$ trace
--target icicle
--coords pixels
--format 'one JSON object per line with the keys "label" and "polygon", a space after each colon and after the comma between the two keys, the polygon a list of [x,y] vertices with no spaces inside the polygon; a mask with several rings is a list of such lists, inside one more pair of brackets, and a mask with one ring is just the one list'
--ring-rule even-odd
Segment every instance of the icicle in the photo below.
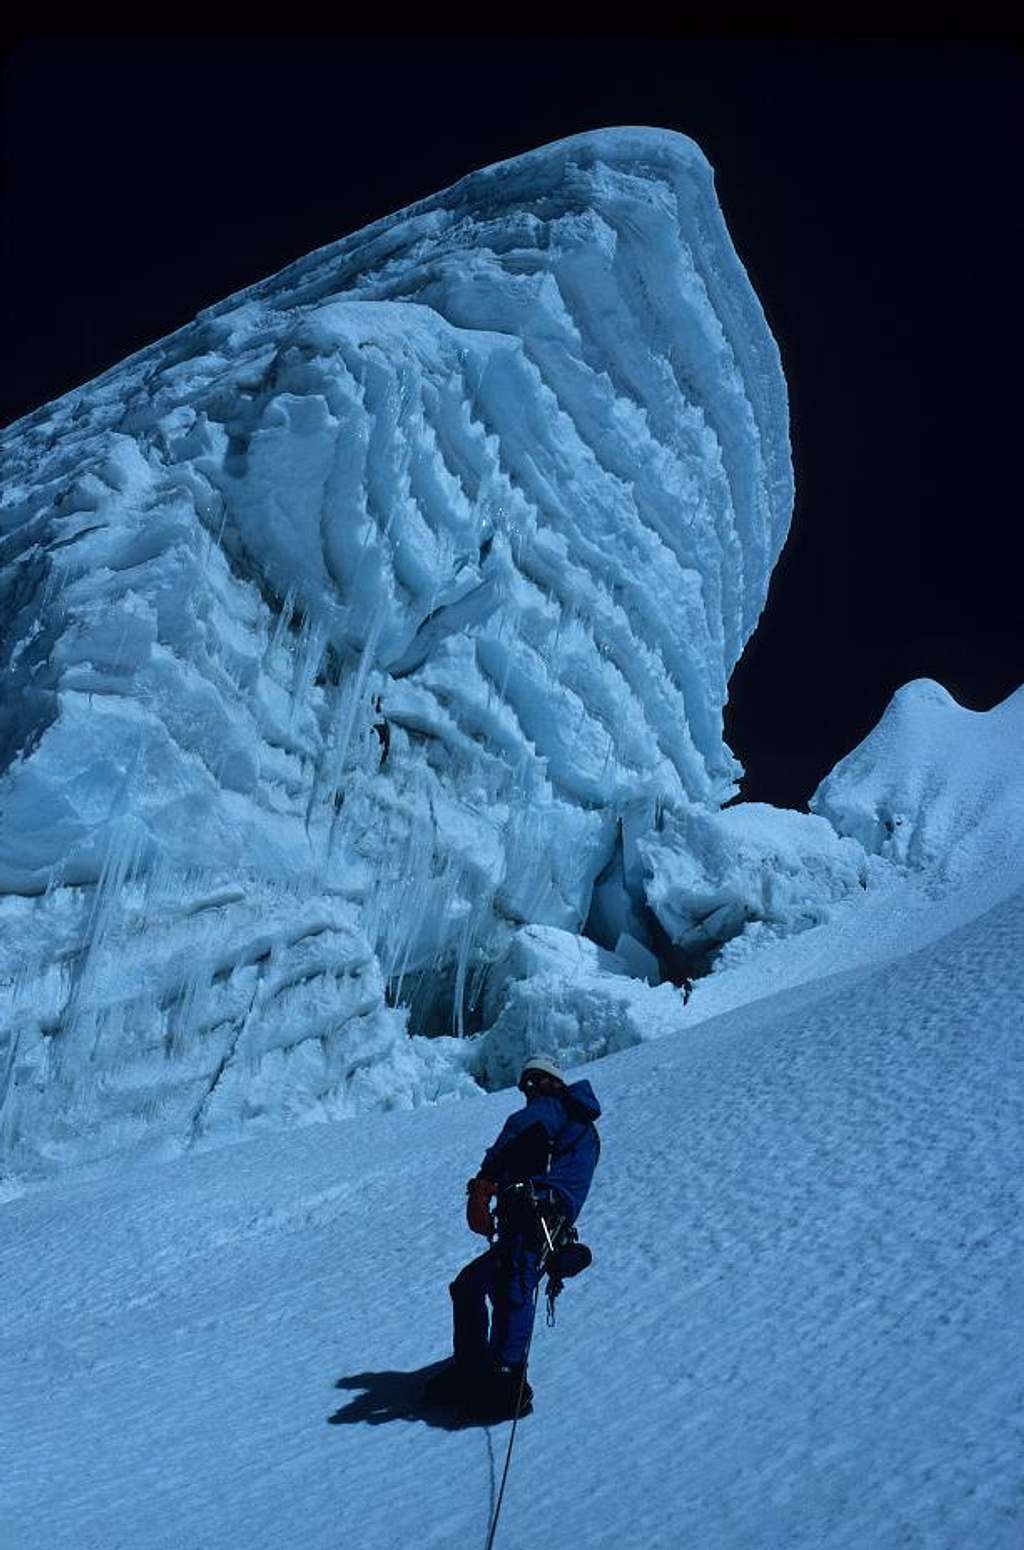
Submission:
{"label": "icicle", "polygon": [[291,624],[295,606],[295,593],[294,588],[290,588],[286,593],[269,637],[264,660],[272,658],[277,652]]}
{"label": "icicle", "polygon": [[101,1010],[108,977],[117,970],[116,957],[107,951],[108,943],[124,921],[127,886],[139,872],[147,841],[145,830],[134,818],[127,814],[111,822],[106,851],[82,933],[81,948],[75,962],[68,997],[63,1010],[64,1036],[62,1053],[69,1059],[88,1044],[87,1062],[95,1061],[104,1024]]}
{"label": "icicle", "polygon": [[338,820],[338,805],[336,798],[342,789],[349,751],[357,721],[365,718],[367,698],[366,687],[369,674],[376,657],[376,649],[386,614],[386,607],[382,605],[372,616],[370,627],[361,650],[355,674],[346,685],[341,703],[339,723],[333,731],[332,741],[336,744],[335,752],[329,755],[335,771],[326,783],[328,795],[334,809],[328,833],[327,852],[329,858],[333,850]]}
{"label": "icicle", "polygon": [[297,714],[307,704],[312,686],[321,668],[327,643],[327,631],[321,621],[312,619],[307,616],[302,625],[296,652],[289,712],[289,730],[293,730]]}

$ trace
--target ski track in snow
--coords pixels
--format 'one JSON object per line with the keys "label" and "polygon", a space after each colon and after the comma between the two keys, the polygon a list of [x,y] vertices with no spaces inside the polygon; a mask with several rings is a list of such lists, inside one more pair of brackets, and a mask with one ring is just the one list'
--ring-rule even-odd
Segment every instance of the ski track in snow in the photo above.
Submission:
{"label": "ski track in snow", "polygon": [[[1022,1374],[1010,1338],[1020,1328],[1022,1239],[1019,1187],[1022,893],[913,954],[790,989],[589,1069],[605,1108],[604,1155],[582,1223],[596,1266],[565,1292],[554,1333],[539,1322],[531,1367],[538,1412],[520,1426],[497,1550],[549,1545],[702,1550],[1009,1550],[1022,1542]],[[461,1222],[462,1184],[511,1105],[508,1093],[472,1102],[313,1127],[98,1180],[58,1183],[4,1206],[0,1332],[0,1543],[4,1550],[396,1550],[396,1546],[483,1547],[509,1427],[452,1431],[408,1415],[414,1372],[446,1353],[449,1280],[476,1245]]]}

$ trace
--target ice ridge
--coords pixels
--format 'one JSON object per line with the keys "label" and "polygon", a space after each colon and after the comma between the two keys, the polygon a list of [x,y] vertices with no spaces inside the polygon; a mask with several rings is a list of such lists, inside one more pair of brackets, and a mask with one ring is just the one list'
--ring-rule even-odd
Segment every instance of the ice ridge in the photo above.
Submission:
{"label": "ice ridge", "polygon": [[728,676],[757,621],[789,522],[793,494],[785,387],[775,343],[724,226],[708,165],[693,142],[664,130],[618,129],[574,137],[485,170],[280,272],[4,432],[0,562],[5,697],[0,716],[0,1134],[7,1154],[29,1168],[118,1154],[135,1145],[183,1145],[266,1124],[436,1096],[470,1083],[462,1046],[412,1035],[469,1032],[491,967],[525,925],[580,932],[604,877],[601,911],[637,943],[637,844],[665,807],[716,809],[735,792],[738,767],[721,736]]}

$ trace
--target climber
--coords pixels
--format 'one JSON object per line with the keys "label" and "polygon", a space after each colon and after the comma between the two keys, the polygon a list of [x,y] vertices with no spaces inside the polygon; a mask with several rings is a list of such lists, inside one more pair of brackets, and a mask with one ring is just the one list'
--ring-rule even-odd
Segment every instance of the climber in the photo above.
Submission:
{"label": "climber", "polygon": [[[429,1402],[460,1404],[467,1418],[496,1421],[530,1413],[533,1393],[526,1381],[526,1365],[539,1284],[547,1260],[576,1219],[584,1203],[599,1156],[600,1142],[594,1122],[602,1113],[589,1081],[567,1084],[557,1065],[547,1056],[535,1055],[526,1060],[518,1084],[526,1099],[525,1106],[510,1116],[492,1147],[485,1153],[479,1173],[467,1184],[467,1223],[473,1231],[491,1239],[489,1249],[465,1266],[450,1287],[453,1304],[453,1359],[427,1386]],[[490,1202],[496,1197],[496,1217]]]}

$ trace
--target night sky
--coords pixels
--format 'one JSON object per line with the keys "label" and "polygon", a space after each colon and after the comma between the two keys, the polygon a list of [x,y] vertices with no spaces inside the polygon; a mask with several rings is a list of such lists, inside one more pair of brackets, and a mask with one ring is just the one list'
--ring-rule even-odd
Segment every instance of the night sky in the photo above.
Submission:
{"label": "night sky", "polygon": [[616,124],[652,124],[691,134],[712,162],[727,223],[779,343],[790,390],[798,496],[794,524],[760,625],[733,679],[726,734],[747,769],[743,797],[800,807],[826,771],[872,727],[899,684],[923,675],[937,678],[966,706],[987,709],[1024,681],[1017,537],[1021,427],[1021,59],[1001,41],[875,41],[534,36],[81,37],[10,40],[4,54],[2,143],[4,362],[0,423],[7,423],[190,320],[197,310],[476,168],[574,132]]}

